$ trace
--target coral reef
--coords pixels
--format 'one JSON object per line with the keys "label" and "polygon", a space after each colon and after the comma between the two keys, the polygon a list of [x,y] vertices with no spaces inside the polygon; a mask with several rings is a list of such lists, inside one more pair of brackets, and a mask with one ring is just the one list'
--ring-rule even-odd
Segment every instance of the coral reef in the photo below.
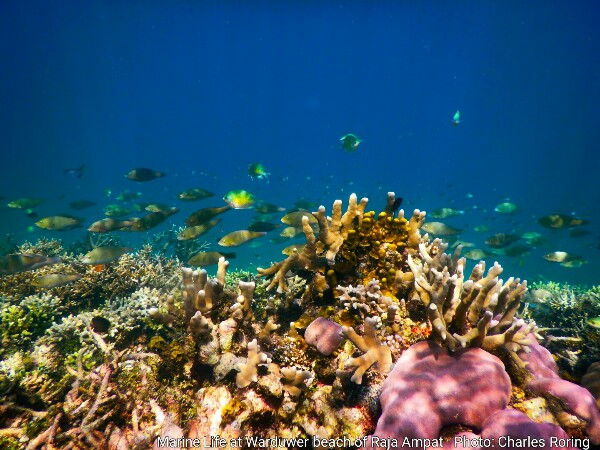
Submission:
{"label": "coral reef", "polygon": [[[501,280],[502,267],[477,263],[469,275],[459,245],[453,254],[446,254],[447,244],[420,232],[427,214],[417,209],[406,219],[402,210],[395,214],[396,196],[389,192],[384,212],[366,211],[367,200],[351,195],[345,212],[337,199],[328,218],[322,205],[314,214],[318,231],[307,215],[301,219],[306,245],[270,267],[257,270],[261,283],[248,271],[229,272],[227,260],[220,258],[214,278],[207,271],[182,268],[177,261],[164,257],[174,231],[156,240],[158,255],[150,245],[99,268],[80,264],[78,255],[65,251],[58,241],[45,241],[19,250],[60,257],[63,263],[0,278],[0,329],[3,340],[0,365],[0,447],[15,448],[123,449],[158,448],[160,438],[225,438],[224,448],[235,447],[293,447],[276,441],[284,438],[359,439],[365,436],[440,439],[458,435],[474,438],[528,435],[542,439],[588,436],[594,444],[600,442],[600,418],[593,396],[572,381],[562,380],[552,355],[538,343],[540,333],[546,334],[544,345],[580,338],[577,349],[600,357],[591,329],[580,321],[584,310],[588,319],[596,315],[597,291],[590,291],[582,305],[580,294],[564,297],[562,288],[546,287],[534,304],[526,282],[511,278]],[[32,277],[56,272],[82,276],[77,282],[42,292],[31,285]],[[575,367],[591,361],[577,353]],[[562,346],[558,354],[559,363],[570,356]],[[592,387],[598,373],[591,371],[586,384]],[[564,312],[563,317],[551,318],[557,309]],[[563,327],[560,335],[549,329]]]}
{"label": "coral reef", "polygon": [[538,283],[533,285],[531,290],[525,298],[527,304],[522,316],[533,319],[541,327],[544,337],[544,345],[549,348],[556,357],[560,369],[572,377],[576,379],[582,376],[590,364],[600,360],[600,329],[590,326],[589,321],[600,316],[600,286],[589,288],[576,287],[564,284],[550,283]]}

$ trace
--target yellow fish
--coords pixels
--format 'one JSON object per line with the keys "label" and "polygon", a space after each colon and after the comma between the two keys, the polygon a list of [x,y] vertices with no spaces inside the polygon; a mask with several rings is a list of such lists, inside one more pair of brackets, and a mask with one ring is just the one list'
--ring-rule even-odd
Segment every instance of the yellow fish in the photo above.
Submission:
{"label": "yellow fish", "polygon": [[198,225],[186,228],[180,232],[177,238],[179,240],[188,240],[195,239],[200,236],[206,233],[211,229],[222,221],[222,219],[215,219],[208,222]]}
{"label": "yellow fish", "polygon": [[82,263],[91,265],[104,264],[111,262],[120,258],[124,254],[133,251],[133,248],[129,247],[111,247],[107,246],[105,247],[97,247],[92,250],[85,255],[81,260]]}
{"label": "yellow fish", "polygon": [[230,233],[223,237],[218,243],[220,245],[225,247],[229,247],[238,246],[243,244],[251,240],[262,236],[266,234],[266,232],[254,232],[247,230],[239,230]]}
{"label": "yellow fish", "polygon": [[434,235],[441,236],[447,236],[461,234],[462,230],[451,227],[441,222],[428,222],[423,224],[422,229],[426,232]]}
{"label": "yellow fish", "polygon": [[253,206],[255,199],[254,195],[247,191],[243,190],[234,190],[227,193],[223,198],[228,205],[232,208],[237,209],[247,209]]}
{"label": "yellow fish", "polygon": [[289,257],[296,250],[299,254],[303,250],[306,244],[294,244],[284,248],[281,253]]}
{"label": "yellow fish", "polygon": [[302,227],[302,217],[307,216],[310,224],[317,223],[317,220],[314,215],[307,211],[296,211],[287,214],[281,218],[281,222],[288,225],[296,227]]}
{"label": "yellow fish", "polygon": [[280,236],[288,238],[292,238],[303,232],[303,229],[300,227],[289,226],[284,229],[280,234]]}
{"label": "yellow fish", "polygon": [[201,252],[197,253],[190,258],[187,262],[187,264],[194,266],[206,267],[212,265],[217,264],[220,258],[223,257],[227,259],[232,259],[236,257],[236,253],[226,253],[216,252]]}
{"label": "yellow fish", "polygon": [[81,220],[77,218],[68,216],[48,216],[34,223],[40,228],[55,231],[63,231],[72,229],[80,226]]}
{"label": "yellow fish", "polygon": [[82,276],[78,274],[52,274],[46,275],[35,277],[31,283],[34,287],[48,289],[65,285],[78,280],[81,279]]}

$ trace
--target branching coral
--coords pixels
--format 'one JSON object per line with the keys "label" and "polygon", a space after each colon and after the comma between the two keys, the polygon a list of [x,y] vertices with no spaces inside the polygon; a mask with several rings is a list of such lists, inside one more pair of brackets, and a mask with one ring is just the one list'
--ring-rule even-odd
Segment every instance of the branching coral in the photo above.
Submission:
{"label": "branching coral", "polygon": [[[314,214],[319,224],[319,234],[315,237],[307,219],[303,221],[303,230],[307,243],[301,252],[294,252],[285,260],[275,264],[267,269],[258,269],[259,277],[274,275],[267,287],[269,291],[276,286],[279,293],[285,292],[287,287],[285,278],[289,272],[296,273],[300,271],[312,273],[316,283],[324,281],[319,275],[326,275],[329,288],[336,287],[336,277],[360,274],[368,279],[377,278],[386,289],[394,286],[395,272],[406,263],[404,251],[408,248],[415,249],[420,241],[420,234],[419,230],[423,223],[425,214],[416,209],[409,221],[404,218],[404,211],[400,210],[396,218],[392,212],[381,212],[376,218],[374,212],[364,212],[368,202],[365,197],[358,204],[356,194],[351,194],[347,211],[342,216],[341,199],[334,202],[331,220],[325,214],[325,209],[322,205]],[[321,286],[316,290],[322,292],[325,288]]]}
{"label": "branching coral", "polygon": [[350,327],[342,327],[342,333],[347,338],[364,354],[359,357],[348,359],[345,363],[345,367],[355,367],[356,369],[351,379],[354,383],[361,384],[363,375],[372,365],[377,364],[377,369],[380,374],[385,375],[390,371],[392,360],[390,348],[382,344],[376,332],[376,326],[377,320],[374,318],[366,318],[364,325],[364,336],[358,335],[354,329]]}
{"label": "branching coral", "polygon": [[219,295],[223,288],[223,284],[219,283],[217,279],[213,279],[209,280],[206,270],[195,271],[189,268],[182,268],[183,280],[183,294],[184,308],[188,319],[198,311],[205,313],[211,310],[213,306],[213,301],[217,295]]}
{"label": "branching coral", "polygon": [[393,303],[392,299],[382,294],[379,284],[379,280],[373,279],[365,285],[359,285],[354,288],[351,284],[348,287],[338,286],[337,289],[340,294],[339,300],[349,312],[357,311],[362,315],[383,314]]}
{"label": "branching coral", "polygon": [[239,373],[236,377],[236,385],[240,388],[248,387],[252,382],[256,382],[258,379],[258,371],[257,369],[260,364],[270,364],[270,359],[266,353],[261,352],[260,347],[255,339],[248,343],[248,354],[246,363],[240,363],[238,366]]}
{"label": "branching coral", "polygon": [[283,389],[291,396],[295,398],[299,397],[302,392],[306,387],[305,382],[311,378],[312,378],[312,374],[307,371],[302,371],[292,367],[285,367],[280,369],[283,376]]}
{"label": "branching coral", "polygon": [[408,256],[408,263],[415,279],[414,288],[427,310],[427,316],[433,327],[433,339],[440,343],[445,343],[451,350],[467,347],[479,347],[492,352],[504,348],[519,366],[524,366],[517,353],[532,343],[526,336],[535,329],[535,324],[526,324],[515,316],[527,287],[525,282],[510,277],[505,283],[497,278],[503,270],[497,262],[484,277],[485,264],[482,262],[475,266],[468,281],[464,281],[464,273],[465,260],[458,258],[460,251],[460,245],[453,256],[443,253],[448,246],[437,239],[428,245],[424,242],[419,245],[419,259]]}

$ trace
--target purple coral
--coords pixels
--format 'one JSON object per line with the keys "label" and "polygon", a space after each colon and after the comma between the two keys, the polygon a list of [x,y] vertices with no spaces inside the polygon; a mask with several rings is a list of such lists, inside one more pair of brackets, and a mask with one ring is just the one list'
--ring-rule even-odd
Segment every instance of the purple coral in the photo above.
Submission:
{"label": "purple coral", "polygon": [[322,317],[319,317],[309,324],[305,331],[304,337],[307,343],[317,348],[320,353],[327,356],[332,354],[340,345],[344,338],[342,334],[342,327],[338,324]]}
{"label": "purple coral", "polygon": [[428,342],[419,342],[405,351],[383,385],[381,397],[382,415],[379,420],[374,435],[381,437],[401,439],[406,438],[437,438],[442,427],[446,425],[459,424],[480,428],[489,416],[507,406],[511,392],[511,383],[502,363],[498,358],[479,348],[464,349],[451,353],[447,349]]}
{"label": "purple coral", "polygon": [[519,355],[523,361],[527,363],[526,369],[535,377],[528,383],[527,388],[536,395],[549,396],[559,399],[567,411],[576,415],[586,421],[586,431],[593,444],[600,444],[600,414],[594,397],[587,389],[559,377],[557,366],[550,352],[537,343],[529,346],[530,353],[520,352]]}
{"label": "purple coral", "polygon": [[495,413],[485,421],[481,434],[481,439],[488,439],[495,445],[490,448],[518,448],[524,450],[536,450],[542,448],[550,449],[557,448],[568,450],[576,450],[576,448],[570,445],[572,441],[564,430],[555,424],[547,423],[537,423],[533,421],[524,413],[516,410],[507,409]]}

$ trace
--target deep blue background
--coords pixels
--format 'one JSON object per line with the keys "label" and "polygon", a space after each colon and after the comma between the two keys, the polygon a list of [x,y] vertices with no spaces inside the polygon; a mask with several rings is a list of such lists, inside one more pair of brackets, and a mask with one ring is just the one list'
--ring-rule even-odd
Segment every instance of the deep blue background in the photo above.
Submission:
{"label": "deep blue background", "polygon": [[[4,203],[21,195],[47,198],[38,211],[42,216],[70,211],[67,202],[80,197],[98,201],[99,206],[82,212],[87,224],[102,217],[102,207],[114,199],[102,196],[106,186],[117,193],[127,188],[144,192],[143,200],[170,202],[183,208],[170,222],[180,226],[189,213],[202,207],[222,205],[220,197],[231,189],[246,188],[262,199],[288,206],[302,196],[326,205],[353,192],[369,196],[373,209],[380,210],[389,189],[404,197],[406,210],[454,206],[467,212],[446,222],[469,230],[462,238],[479,244],[494,232],[540,231],[549,236],[551,242],[520,261],[499,257],[510,275],[599,284],[600,142],[600,2],[464,1],[297,2],[19,1],[0,5],[0,148],[2,152],[0,191]],[[0,209],[0,234],[13,233],[19,241],[45,235],[77,240],[85,231],[27,233],[25,228],[33,222],[20,211]],[[553,212],[572,213],[590,220],[589,237],[570,238],[566,229],[552,232],[537,225],[536,218]],[[264,239],[263,247],[239,247],[235,268],[279,259],[278,250]],[[225,215],[223,225],[205,237],[212,243],[224,233],[247,226],[253,213],[233,210]],[[590,263],[574,270],[547,262],[540,256],[558,249],[584,256]],[[140,186],[122,177],[132,168],[143,166],[166,171],[167,177]],[[217,197],[190,205],[173,199],[176,192],[196,186],[216,191]],[[247,164],[261,161],[272,174],[268,183],[248,179]],[[357,134],[365,140],[354,155],[339,149],[339,138],[347,133]],[[492,210],[506,196],[520,206],[520,212],[508,218]],[[81,180],[67,176],[62,170],[84,164],[90,166]],[[476,234],[471,227],[485,223],[492,227],[490,233]],[[463,121],[456,129],[451,124],[455,110],[460,109]]]}

